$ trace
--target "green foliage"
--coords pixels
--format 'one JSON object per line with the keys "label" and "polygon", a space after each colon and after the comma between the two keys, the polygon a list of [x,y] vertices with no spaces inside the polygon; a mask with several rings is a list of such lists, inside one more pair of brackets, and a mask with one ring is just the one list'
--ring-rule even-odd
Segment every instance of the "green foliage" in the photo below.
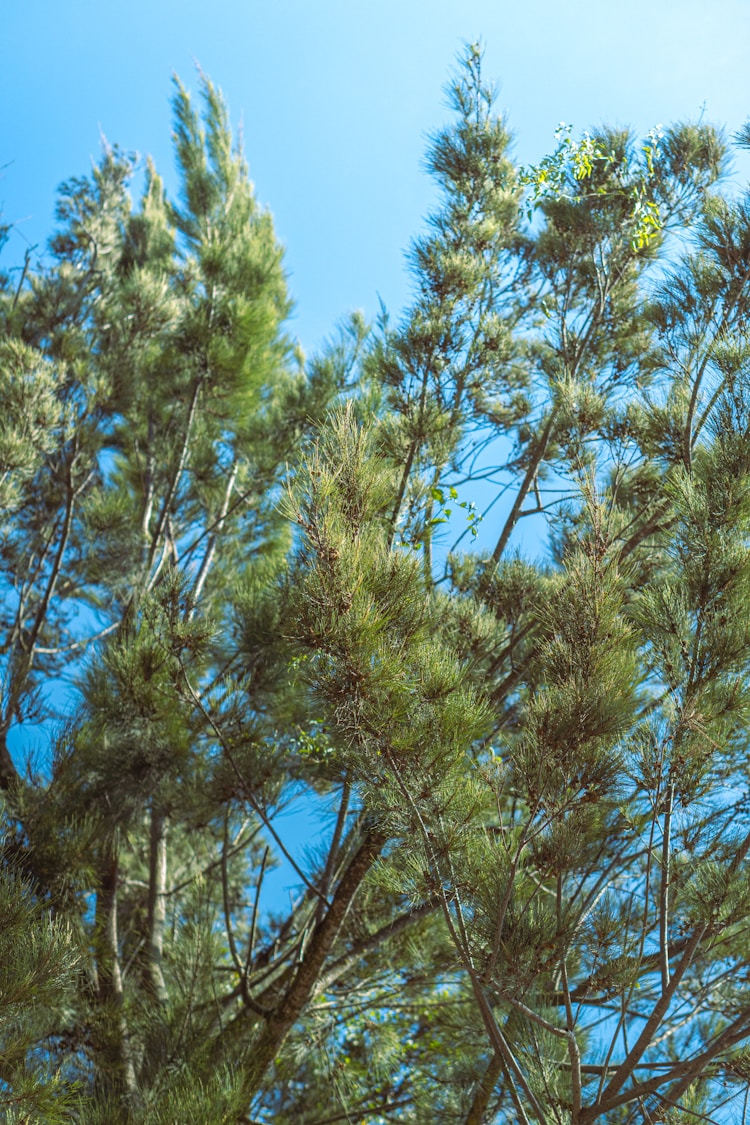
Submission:
{"label": "green foliage", "polygon": [[[63,184],[47,263],[26,262],[20,288],[0,278],[0,663],[0,784],[5,802],[0,873],[0,1104],[6,1120],[155,1125],[180,1121],[219,1122],[581,1125],[707,1119],[747,1097],[750,1022],[748,921],[750,656],[750,202],[723,194],[724,141],[709,124],[676,124],[637,142],[626,130],[558,131],[557,149],[533,169],[517,168],[473,45],[447,88],[453,121],[432,138],[426,164],[440,191],[437,207],[408,253],[414,295],[400,320],[348,318],[318,356],[306,361],[283,327],[292,307],[270,215],[259,207],[220,92],[202,77],[200,109],[178,81],[173,102],[179,197],[172,201],[150,162],[140,201],[129,197],[134,158],[108,147],[90,176]],[[300,847],[288,825],[301,811],[321,826]]]}
{"label": "green foliage", "polygon": [[644,250],[657,238],[663,226],[658,203],[653,197],[653,185],[658,176],[658,166],[662,155],[660,146],[661,130],[657,128],[649,132],[641,149],[639,166],[634,177],[626,179],[631,161],[630,154],[619,151],[616,141],[610,147],[607,142],[615,138],[584,133],[580,141],[573,141],[571,126],[562,123],[555,132],[556,149],[537,166],[525,169],[520,178],[522,183],[532,189],[529,204],[529,219],[533,214],[534,207],[547,200],[567,200],[579,204],[588,196],[615,196],[629,203],[630,208],[631,246],[633,250]]}
{"label": "green foliage", "polygon": [[10,1122],[39,1121],[53,1123],[71,1120],[70,1113],[78,1101],[76,1084],[54,1067],[46,1053],[37,1049],[38,1042],[60,1033],[60,1018],[70,1025],[75,1017],[75,988],[82,961],[82,953],[69,926],[64,920],[51,918],[42,902],[36,901],[31,885],[6,864],[0,874],[0,1103],[3,1119]]}

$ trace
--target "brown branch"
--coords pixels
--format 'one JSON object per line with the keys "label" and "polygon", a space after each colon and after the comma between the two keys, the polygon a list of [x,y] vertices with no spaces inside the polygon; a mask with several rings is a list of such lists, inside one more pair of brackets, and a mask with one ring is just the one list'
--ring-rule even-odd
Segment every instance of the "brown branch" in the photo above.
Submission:
{"label": "brown branch", "polygon": [[475,973],[470,973],[470,979],[484,1025],[493,1048],[503,1060],[508,1078],[508,1087],[520,1122],[524,1125],[530,1125],[528,1116],[521,1101],[515,1083],[520,1086],[541,1125],[547,1125],[547,1117],[541,1104],[530,1087],[509,1045],[498,1024],[481,982]]}
{"label": "brown branch", "polygon": [[730,1048],[750,1035],[750,1010],[746,1009],[720,1034],[706,1050],[690,1059],[677,1063],[668,1071],[638,1084],[607,1100],[597,1104],[582,1115],[582,1122],[588,1123],[603,1113],[607,1113],[614,1109],[657,1092],[660,1086],[678,1079],[681,1080],[676,1090],[671,1092],[673,1098],[678,1096],[697,1078],[704,1073],[706,1068],[724,1050]]}
{"label": "brown branch", "polygon": [[438,911],[441,904],[439,898],[435,898],[399,916],[364,939],[356,943],[355,947],[346,954],[334,961],[319,982],[318,991],[323,991],[328,988],[361,958],[365,954],[376,948],[423,918]]}
{"label": "brown branch", "polygon": [[578,1125],[580,1120],[582,1091],[581,1058],[575,1032],[575,1021],[569,985],[563,925],[563,882],[562,873],[557,877],[556,900],[556,918],[559,935],[559,952],[561,979],[565,1008],[568,1045],[571,1073],[572,1106],[571,1125]]}
{"label": "brown branch", "polygon": [[6,731],[0,730],[0,789],[7,793],[12,791],[21,785],[21,777],[13,761],[7,746]]}
{"label": "brown branch", "polygon": [[491,564],[484,573],[482,585],[485,589],[488,585],[491,577],[498,565],[518,520],[527,495],[532,486],[547,451],[556,419],[557,409],[553,405],[543,431],[535,444],[533,455],[521,484],[510,512],[503,527],[491,557]]}
{"label": "brown branch", "polygon": [[374,828],[366,830],[360,844],[338,885],[325,915],[315,927],[305,953],[283,998],[274,1011],[267,1016],[262,1031],[254,1042],[245,1060],[244,1093],[249,1097],[256,1092],[283,1043],[311,997],[320,978],[323,966],[337,937],[346,914],[365,877],[378,857],[387,839],[386,834]]}
{"label": "brown branch", "polygon": [[667,792],[662,847],[660,897],[659,938],[660,963],[662,983],[662,992],[668,988],[670,978],[669,959],[670,955],[669,946],[669,893],[670,873],[671,825],[674,795],[674,781],[670,781],[667,788]]}
{"label": "brown branch", "polygon": [[15,311],[28,271],[33,250],[36,249],[36,244],[33,246],[27,246],[24,253],[24,261],[20,277],[11,306],[11,313]]}
{"label": "brown branch", "polygon": [[247,980],[252,960],[252,956],[255,943],[258,913],[260,898],[265,871],[270,848],[266,844],[262,859],[254,897],[247,951],[245,962],[245,979]]}
{"label": "brown branch", "polygon": [[223,734],[190,682],[187,671],[181,663],[183,678],[191,698],[213,731],[223,750],[248,803],[270,833],[282,853],[306,887],[316,896],[325,901],[325,897],[304,873],[291,855],[273,826],[270,819],[260,806],[238,766]]}
{"label": "brown branch", "polygon": [[484,1074],[477,1084],[471,1104],[463,1125],[483,1125],[487,1118],[487,1113],[492,1095],[503,1070],[502,1057],[495,1050],[490,1059]]}
{"label": "brown branch", "polygon": [[[161,537],[167,526],[167,521],[171,513],[171,507],[178,489],[187,462],[190,444],[190,439],[196,415],[200,393],[203,383],[204,376],[202,374],[196,381],[192,392],[182,447],[176,468],[168,487],[162,506],[157,525],[153,533],[145,570],[148,576],[155,561]],[[157,579],[166,557],[166,551],[162,551],[162,557],[155,571],[147,580],[148,589],[152,588]]]}
{"label": "brown branch", "polygon": [[60,573],[71,530],[75,494],[70,478],[71,466],[68,464],[67,497],[60,538],[46,586],[29,631],[26,635],[19,628],[18,645],[21,657],[17,667],[12,674],[0,726],[0,788],[7,791],[21,783],[21,779],[7,748],[7,734],[12,722],[13,715],[22,695],[32,668],[36,644],[50,605]]}
{"label": "brown branch", "polygon": [[231,913],[229,899],[228,872],[228,828],[229,812],[225,809],[221,858],[222,901],[225,925],[230,955],[244,993],[247,985],[247,972],[240,960],[237,950],[231,918]]}
{"label": "brown branch", "polygon": [[196,579],[192,597],[195,607],[200,598],[214,558],[219,537],[222,533],[229,509],[231,494],[237,477],[238,467],[236,461],[232,466],[220,512],[206,550]]}
{"label": "brown branch", "polygon": [[347,777],[342,784],[341,800],[321,882],[321,900],[318,906],[316,921],[319,921],[325,908],[325,902],[333,875],[348,811],[351,792],[351,785]]}
{"label": "brown branch", "polygon": [[[617,1093],[629,1078],[651,1043],[654,1034],[667,1012],[673,998],[698,948],[709,928],[707,923],[696,928],[687,943],[680,961],[671,977],[668,987],[663,990],[634,1045],[608,1085],[597,1099],[594,1116],[612,1106]],[[581,1118],[582,1122],[594,1119],[584,1111]]]}

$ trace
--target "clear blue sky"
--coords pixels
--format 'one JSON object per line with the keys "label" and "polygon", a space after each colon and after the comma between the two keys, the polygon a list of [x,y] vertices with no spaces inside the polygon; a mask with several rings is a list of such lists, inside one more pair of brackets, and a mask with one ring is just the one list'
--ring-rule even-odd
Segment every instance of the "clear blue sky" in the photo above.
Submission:
{"label": "clear blue sky", "polygon": [[[521,161],[536,161],[552,147],[555,125],[564,119],[580,130],[606,120],[640,129],[700,115],[736,130],[750,113],[750,0],[567,0],[377,0],[148,0],[5,0],[0,29],[0,94],[2,98],[0,206],[28,241],[43,244],[51,229],[55,185],[67,177],[85,173],[98,153],[100,131],[124,147],[152,155],[171,186],[170,75],[174,71],[195,88],[194,59],[225,91],[234,123],[243,122],[247,156],[260,199],[271,208],[287,252],[287,266],[297,310],[292,328],[309,352],[331,331],[337,319],[354,307],[374,315],[379,293],[394,314],[409,294],[402,254],[433,198],[421,161],[428,134],[447,117],[441,90],[462,42],[480,38],[486,45],[486,74],[499,81],[499,106],[507,112]],[[4,268],[23,257],[25,239],[17,232],[4,252]]]}

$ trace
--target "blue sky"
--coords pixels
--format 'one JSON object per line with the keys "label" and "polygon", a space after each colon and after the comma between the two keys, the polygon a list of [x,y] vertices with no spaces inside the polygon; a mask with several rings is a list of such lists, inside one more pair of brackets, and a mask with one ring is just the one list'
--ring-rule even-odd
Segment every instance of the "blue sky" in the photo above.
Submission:
{"label": "blue sky", "polygon": [[499,83],[499,107],[507,112],[520,161],[534,162],[553,147],[554,128],[563,119],[579,130],[603,122],[631,124],[643,133],[655,124],[700,116],[737,130],[750,113],[750,2],[744,0],[657,0],[554,2],[550,0],[381,0],[377,3],[353,0],[115,0],[6,0],[0,32],[0,95],[4,109],[0,138],[0,207],[18,227],[4,253],[4,267],[21,260],[27,241],[43,245],[51,230],[55,187],[65,178],[85,173],[99,150],[100,136],[152,156],[172,187],[170,136],[170,74],[175,71],[195,89],[194,59],[225,91],[234,123],[243,122],[246,152],[259,197],[274,213],[297,306],[293,329],[307,351],[313,350],[349,309],[375,315],[379,293],[394,314],[409,296],[402,254],[430,205],[433,190],[421,166],[426,138],[447,116],[441,91],[463,41],[481,39],[486,46],[485,72]]}

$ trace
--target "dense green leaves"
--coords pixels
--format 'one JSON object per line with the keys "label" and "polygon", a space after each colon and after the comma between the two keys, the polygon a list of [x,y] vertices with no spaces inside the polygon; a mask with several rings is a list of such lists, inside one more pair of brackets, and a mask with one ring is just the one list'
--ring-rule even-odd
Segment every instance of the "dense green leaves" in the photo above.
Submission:
{"label": "dense green leaves", "polygon": [[[4,796],[0,886],[0,1100],[6,1120],[151,1125],[181,1120],[326,1125],[335,1121],[574,1124],[722,1118],[747,1098],[750,1021],[748,918],[750,657],[750,293],[748,201],[721,188],[726,145],[711,125],[678,124],[639,141],[626,130],[561,131],[556,151],[534,168],[518,169],[473,46],[447,89],[453,120],[432,138],[426,163],[440,190],[437,207],[409,252],[414,298],[400,320],[349,318],[320,355],[306,361],[284,329],[291,303],[270,216],[259,207],[220,92],[202,77],[202,108],[176,83],[174,143],[181,191],[174,202],[149,162],[140,201],[129,196],[134,159],[110,148],[89,176],[64,183],[48,259],[25,264],[20,287],[0,279],[0,662],[0,783]],[[321,829],[301,842],[291,816]]]}

